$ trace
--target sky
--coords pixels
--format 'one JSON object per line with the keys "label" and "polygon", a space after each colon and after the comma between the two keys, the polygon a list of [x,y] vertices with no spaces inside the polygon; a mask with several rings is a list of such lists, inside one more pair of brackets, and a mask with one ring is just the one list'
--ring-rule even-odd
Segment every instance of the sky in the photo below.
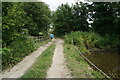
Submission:
{"label": "sky", "polygon": [[[49,5],[49,8],[53,11],[55,11],[60,4],[61,6],[62,2],[64,4],[68,2],[68,4],[71,4],[69,5],[76,3],[74,2],[79,1],[77,0],[40,0],[38,1],[42,1]],[[84,0],[79,0],[80,1],[84,2]]]}

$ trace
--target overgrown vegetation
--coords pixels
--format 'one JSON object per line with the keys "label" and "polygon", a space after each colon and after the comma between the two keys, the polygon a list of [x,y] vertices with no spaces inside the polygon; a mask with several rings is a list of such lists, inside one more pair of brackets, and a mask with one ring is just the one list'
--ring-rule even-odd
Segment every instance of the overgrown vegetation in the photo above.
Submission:
{"label": "overgrown vegetation", "polygon": [[[120,27],[118,26],[120,26],[119,22],[120,18],[120,12],[119,10],[120,6],[119,4],[120,2],[99,2],[93,2],[92,4],[84,3],[77,1],[74,5],[70,6],[68,3],[60,5],[56,11],[55,11],[53,15],[53,19],[55,30],[54,32],[59,36],[63,36],[67,34],[70,35],[67,37],[68,42],[70,42],[73,40],[75,44],[79,45],[83,50],[86,48],[82,47],[84,48],[81,47],[84,46],[87,48],[95,47],[102,48],[113,48],[115,49],[120,47],[119,39],[120,41],[119,31],[118,31]],[[74,32],[76,31],[81,31],[79,32]],[[72,39],[73,38],[75,39]]]}
{"label": "overgrown vegetation", "polygon": [[2,27],[3,25],[2,30],[2,34],[3,32],[2,38],[3,40],[2,41],[3,47],[9,46],[14,40],[16,38],[20,36],[21,35],[26,35],[27,32],[30,35],[40,35],[39,33],[41,32],[45,34],[43,34],[44,36],[47,32],[47,28],[49,27],[50,22],[49,18],[50,20],[50,11],[47,5],[43,2],[36,3],[32,3],[28,2],[30,3],[13,2],[3,2],[2,5],[2,24],[3,22]]}
{"label": "overgrown vegetation", "polygon": [[104,37],[103,37],[100,35],[96,33],[90,32],[81,32],[77,31],[79,32],[72,32],[69,34],[65,36],[65,41],[66,43],[70,43],[78,46],[80,50],[84,53],[86,52],[89,53],[89,50],[94,48],[105,49],[114,49],[118,50],[118,46],[120,45],[119,42],[118,38],[110,37],[107,35]]}
{"label": "overgrown vegetation", "polygon": [[2,70],[3,70],[10,67],[14,66],[16,63],[20,62],[23,58],[31,53],[36,50],[38,50],[36,49],[40,47],[39,46],[43,45],[49,42],[51,40],[46,40],[42,42],[41,41],[37,41],[37,42],[33,39],[35,38],[29,37],[18,37],[20,38],[16,38],[16,39],[11,45],[6,48],[3,48],[2,51]]}
{"label": "overgrown vegetation", "polygon": [[[90,51],[95,51],[114,50],[118,51],[120,47],[120,38],[119,31],[118,31],[120,27],[118,26],[120,26],[119,22],[120,22],[120,2],[94,2],[90,4],[86,3],[78,2],[70,6],[68,3],[64,4],[61,4],[55,12],[54,11],[53,18],[54,16],[53,20],[55,29],[54,33],[60,36],[65,36],[65,43],[67,43],[67,45],[72,45],[70,44],[77,46],[78,49],[83,53],[90,53]],[[77,75],[78,73],[81,74],[79,69],[76,69],[76,67],[80,67],[86,63],[84,63],[80,62],[82,61],[80,57],[79,58],[77,52],[72,52],[72,50],[71,50],[68,55],[72,54],[72,55],[68,57],[72,57],[76,59],[77,61],[78,62],[74,61],[72,62],[72,58],[70,58],[71,60],[69,61],[68,62],[69,65],[67,66],[72,66],[71,68],[73,72],[73,76],[75,74]],[[86,75],[88,73],[89,75],[89,71],[87,72],[86,70]],[[81,63],[82,63],[82,65],[78,65]],[[81,68],[81,70],[84,70],[84,69]],[[71,48],[68,49],[68,50],[69,51]],[[95,73],[97,74],[96,71]],[[100,63],[99,65],[101,65]],[[77,77],[79,77],[78,75]],[[73,63],[75,64],[72,64]],[[80,72],[77,72],[78,71]]]}
{"label": "overgrown vegetation", "polygon": [[74,78],[105,78],[105,76],[99,72],[92,69],[91,67],[85,60],[82,56],[81,57],[79,53],[76,49],[77,47],[71,44],[64,44],[64,51],[65,55],[68,68],[71,70],[71,74],[73,77]]}
{"label": "overgrown vegetation", "polygon": [[[120,25],[120,2],[104,2],[106,3],[100,2],[93,2],[92,4],[84,3],[77,1],[76,3],[70,6],[68,3],[60,5],[57,9],[57,10],[51,13],[49,9],[48,5],[43,2],[2,2],[2,39],[0,42],[2,41],[2,52],[0,52],[0,55],[2,55],[2,61],[3,69],[5,69],[10,66],[12,66],[21,60],[27,55],[31,53],[33,51],[37,49],[41,42],[35,40],[32,36],[37,37],[35,36],[40,36],[42,35],[45,39],[45,35],[46,37],[48,31],[46,30],[52,31],[48,33],[50,33],[54,32],[56,35],[54,36],[62,36],[66,35],[65,38],[65,42],[68,43],[76,45],[83,53],[89,53],[89,50],[93,48],[106,49],[114,49],[119,50],[120,46],[120,37],[119,33]],[[77,58],[78,62],[76,63],[79,63],[79,58],[77,54],[72,54],[74,58]],[[75,64],[77,66],[81,66],[83,65],[79,65]],[[30,74],[32,77],[32,70]],[[50,25],[54,27],[50,28]],[[40,63],[41,66],[44,63]],[[74,68],[76,72],[78,71]]]}
{"label": "overgrown vegetation", "polygon": [[33,65],[21,78],[46,78],[46,75],[47,69],[51,66],[52,62],[52,57],[54,52],[55,46],[55,44],[52,44],[51,46],[46,49],[48,50],[46,50],[38,57],[36,61]]}
{"label": "overgrown vegetation", "polygon": [[[55,29],[55,33],[61,35],[66,34],[64,33],[68,33],[72,31],[91,31],[89,30],[96,32],[94,33],[98,33],[102,35],[109,34],[118,34],[120,15],[120,11],[119,10],[120,6],[119,4],[120,2],[93,2],[92,4],[84,3],[78,1],[78,3],[77,1],[74,5],[70,6],[67,2],[66,4],[61,4],[58,8],[54,13],[53,16],[53,20]],[[91,22],[91,23],[89,22],[90,20]],[[90,27],[91,25],[91,29]]]}
{"label": "overgrown vegetation", "polygon": [[28,3],[22,2],[3,2],[2,5],[2,51],[0,55],[2,55],[2,69],[6,69],[8,67],[12,66],[23,59],[23,58],[29,54],[33,51],[37,49],[40,45],[45,43],[49,41],[48,40],[44,42],[36,41],[37,40],[33,37],[39,36],[43,36],[41,37],[46,38],[47,32],[47,28],[49,28],[50,21],[50,11],[48,7],[48,5],[43,2],[33,2],[35,3],[27,2]]}

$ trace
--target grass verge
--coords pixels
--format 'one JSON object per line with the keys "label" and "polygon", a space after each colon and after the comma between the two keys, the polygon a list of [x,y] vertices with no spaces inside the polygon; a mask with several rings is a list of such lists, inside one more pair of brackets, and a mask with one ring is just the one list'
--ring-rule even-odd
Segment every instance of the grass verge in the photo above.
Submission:
{"label": "grass verge", "polygon": [[46,76],[47,69],[51,66],[52,62],[52,59],[55,47],[55,44],[53,44],[45,50],[37,59],[35,63],[31,66],[32,67],[28,69],[28,71],[20,78],[45,78]]}
{"label": "grass verge", "polygon": [[64,51],[66,59],[67,65],[67,66],[71,71],[71,75],[75,78],[104,78],[104,75],[99,72],[92,69],[89,64],[85,61],[83,57],[81,56],[80,55],[76,49],[76,46],[75,46],[71,44],[64,44]]}

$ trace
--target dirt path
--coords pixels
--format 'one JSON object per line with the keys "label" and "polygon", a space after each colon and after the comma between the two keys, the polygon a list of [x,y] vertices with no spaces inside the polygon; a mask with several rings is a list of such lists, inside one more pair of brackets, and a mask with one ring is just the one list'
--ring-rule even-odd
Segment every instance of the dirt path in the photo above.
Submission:
{"label": "dirt path", "polygon": [[71,78],[70,73],[70,71],[68,70],[66,65],[64,56],[63,51],[63,45],[62,45],[64,42],[62,40],[58,39],[56,41],[56,48],[54,52],[53,61],[51,67],[48,69],[47,74],[47,78]]}
{"label": "dirt path", "polygon": [[30,66],[34,63],[32,62],[35,62],[36,58],[49,46],[53,43],[51,42],[49,42],[49,43],[45,45],[40,47],[37,51],[34,52],[30,55],[26,57],[19,63],[11,69],[9,70],[4,71],[6,72],[2,72],[2,78],[18,78],[22,76],[29,67],[32,67]]}

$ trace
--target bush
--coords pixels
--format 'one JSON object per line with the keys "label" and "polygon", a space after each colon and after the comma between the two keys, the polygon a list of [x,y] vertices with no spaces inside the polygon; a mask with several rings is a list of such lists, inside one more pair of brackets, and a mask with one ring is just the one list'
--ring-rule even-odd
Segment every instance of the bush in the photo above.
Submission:
{"label": "bush", "polygon": [[33,38],[29,37],[27,37],[27,38],[23,36],[20,36],[16,38],[9,47],[5,48],[2,49],[2,63],[3,69],[5,69],[9,66],[13,66],[14,65],[23,59],[23,57],[27,56],[29,53],[35,50],[35,46]]}
{"label": "bush", "polygon": [[14,42],[10,45],[11,50],[12,48],[12,53],[18,54],[20,53],[24,54],[20,56],[23,56],[28,55],[28,53],[32,52],[35,48],[34,44],[35,40],[34,42],[33,38],[29,37],[25,38],[26,37],[20,37],[16,38]]}
{"label": "bush", "polygon": [[79,46],[80,50],[85,53],[85,52],[89,53],[89,51],[88,50],[92,48],[108,49],[113,48],[117,48],[119,45],[119,39],[115,37],[117,36],[113,35],[112,36],[108,35],[104,36],[104,37],[98,34],[90,32],[82,32],[78,31],[76,32],[71,32],[70,34],[66,35],[65,36],[65,42],[68,43],[69,43]]}
{"label": "bush", "polygon": [[10,52],[12,51],[8,48],[2,48],[2,52],[1,50],[2,56],[2,69],[5,69],[7,67],[8,63],[10,63],[12,59],[12,54]]}
{"label": "bush", "polygon": [[105,35],[105,39],[107,43],[107,45],[111,46],[109,47],[112,48],[118,48],[120,45],[120,39],[119,35],[113,34],[111,35]]}

